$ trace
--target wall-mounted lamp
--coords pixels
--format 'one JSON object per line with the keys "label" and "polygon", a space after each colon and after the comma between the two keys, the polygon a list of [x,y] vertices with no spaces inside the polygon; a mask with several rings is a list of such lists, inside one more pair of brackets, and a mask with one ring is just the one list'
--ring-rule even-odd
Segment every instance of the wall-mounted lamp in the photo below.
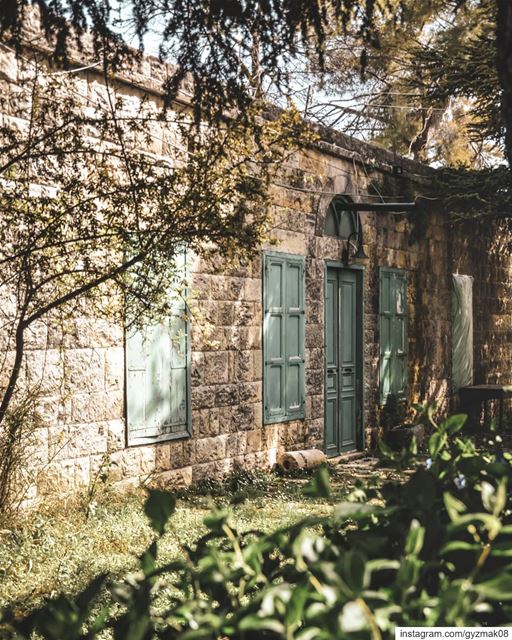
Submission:
{"label": "wall-mounted lamp", "polygon": [[[362,242],[362,235],[359,231],[351,232],[347,239],[342,251],[342,261],[346,266],[352,261],[359,261],[357,262],[366,261],[370,258],[365,254]],[[350,251],[351,247],[351,241],[354,237],[355,241],[355,252],[351,253]]]}

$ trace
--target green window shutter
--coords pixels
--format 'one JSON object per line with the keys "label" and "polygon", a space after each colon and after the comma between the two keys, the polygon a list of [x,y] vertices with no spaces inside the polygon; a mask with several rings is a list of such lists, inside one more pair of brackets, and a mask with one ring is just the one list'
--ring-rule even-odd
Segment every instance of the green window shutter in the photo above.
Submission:
{"label": "green window shutter", "polygon": [[126,332],[126,407],[128,434],[128,444],[139,444],[145,442],[152,442],[189,435],[190,414],[189,338],[184,303],[181,298],[176,297],[170,301],[172,310],[169,318],[160,323],[140,329],[133,328]]}
{"label": "green window shutter", "polygon": [[304,371],[305,349],[304,341],[305,321],[305,274],[303,257],[280,254],[265,254],[264,283],[264,405],[265,423],[297,419],[304,417]]}
{"label": "green window shutter", "polygon": [[379,275],[379,304],[380,326],[380,392],[381,402],[384,404],[389,394],[393,394],[400,398],[405,398],[407,390],[407,274],[404,270],[381,268]]}

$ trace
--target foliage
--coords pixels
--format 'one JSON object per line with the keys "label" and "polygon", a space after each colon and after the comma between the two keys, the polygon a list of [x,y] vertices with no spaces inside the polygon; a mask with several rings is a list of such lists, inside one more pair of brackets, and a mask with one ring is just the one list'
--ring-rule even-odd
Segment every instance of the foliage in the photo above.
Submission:
{"label": "foliage", "polygon": [[86,28],[91,27],[91,56],[105,60],[110,68],[134,53],[126,44],[136,35],[142,48],[145,36],[150,30],[158,36],[161,58],[176,64],[164,86],[169,105],[175,97],[184,80],[192,94],[192,102],[198,119],[224,119],[227,110],[235,107],[244,113],[258,93],[263,78],[280,86],[287,86],[286,64],[306,47],[322,61],[326,26],[335,21],[345,24],[356,19],[362,34],[366,31],[378,6],[373,3],[357,6],[350,0],[273,0],[269,2],[261,0],[200,3],[194,0],[133,0],[124,3],[88,2],[69,0],[57,3],[45,0],[16,2],[1,0],[0,5],[0,35],[10,44],[20,49],[31,21],[30,4],[37,4],[40,20],[57,62],[68,64],[76,44],[83,55]]}
{"label": "foliage", "polygon": [[43,422],[39,410],[39,396],[35,390],[31,389],[17,397],[6,414],[3,427],[0,431],[0,515],[11,517],[17,511],[25,498],[28,487],[34,482],[37,473],[35,469],[38,455],[37,448],[38,444],[37,433]]}
{"label": "foliage", "polygon": [[[140,571],[109,587],[111,600],[99,611],[91,606],[106,578],[100,576],[75,598],[59,596],[21,620],[4,611],[3,627],[18,638],[29,637],[35,628],[44,639],[93,638],[104,628],[112,629],[115,638],[293,638],[392,637],[394,625],[500,625],[511,619],[512,575],[509,560],[512,539],[512,521],[507,486],[512,471],[509,458],[478,454],[471,441],[459,436],[466,416],[451,416],[441,423],[428,441],[430,457],[426,465],[418,465],[405,483],[388,483],[380,489],[356,490],[349,500],[336,505],[332,517],[311,517],[267,534],[252,531],[241,534],[230,525],[226,510],[213,510],[204,520],[209,532],[192,545],[184,545],[184,559],[166,564],[157,564],[158,538],[139,559]],[[174,506],[174,497],[151,491],[146,508],[155,531],[161,533]],[[327,470],[322,468],[311,484],[310,492],[324,493],[329,486]]]}
{"label": "foliage", "polygon": [[512,205],[512,195],[510,185],[510,170],[503,165],[499,167],[477,171],[461,168],[445,168],[439,172],[439,179],[437,183],[437,194],[444,202],[454,221],[463,219],[481,217],[509,218]]}
{"label": "foliage", "polygon": [[[10,603],[17,612],[25,614],[48,598],[62,592],[72,595],[83,589],[94,576],[106,572],[114,579],[136,569],[137,557],[151,543],[152,535],[143,507],[147,492],[141,488],[132,490],[128,495],[108,481],[96,485],[92,498],[87,489],[75,496],[48,498],[34,507],[17,512],[0,524],[0,608]],[[304,498],[301,488],[305,480],[281,478],[267,472],[244,472],[227,478],[225,483],[210,484],[215,503],[227,506],[232,503],[230,521],[240,532],[257,529],[265,532],[288,525],[307,515],[325,515],[332,508],[326,500]],[[178,504],[164,535],[159,541],[159,562],[170,562],[181,556],[181,545],[193,543],[207,532],[203,519],[211,507],[212,499],[203,482],[203,487],[177,491]],[[332,493],[346,495],[357,478],[357,474],[340,466],[331,478]],[[106,591],[100,594],[99,603],[108,595]]]}
{"label": "foliage", "polygon": [[[312,101],[309,109],[312,115],[338,122],[347,131],[359,136],[363,131],[367,137],[401,154],[407,154],[421,161],[451,166],[481,168],[503,159],[505,128],[505,120],[501,104],[501,89],[496,62],[496,40],[497,8],[494,0],[455,3],[448,0],[437,0],[433,2],[391,2],[391,11],[375,21],[373,38],[369,41],[356,34],[334,36],[329,42],[326,66],[327,75],[321,80],[328,97],[324,100]],[[362,69],[360,57],[365,59]]]}

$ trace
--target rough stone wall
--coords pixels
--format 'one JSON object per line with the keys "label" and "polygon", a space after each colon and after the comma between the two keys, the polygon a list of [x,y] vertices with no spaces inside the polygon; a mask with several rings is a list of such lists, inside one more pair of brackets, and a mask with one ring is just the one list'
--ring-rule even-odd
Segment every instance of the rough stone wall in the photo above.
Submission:
{"label": "rough stone wall", "polygon": [[[281,450],[323,446],[324,410],[324,278],[325,260],[340,261],[344,241],[322,235],[327,207],[334,194],[348,194],[356,201],[379,200],[379,196],[409,200],[423,191],[429,172],[419,165],[329,131],[319,129],[320,141],[289,159],[272,189],[275,244],[261,248],[306,256],[306,420],[263,426],[262,408],[262,254],[251,263],[229,272],[219,260],[195,262],[192,271],[192,287],[202,312],[214,328],[207,340],[200,326],[192,324],[192,438],[156,444],[127,447],[124,417],[124,350],[122,328],[79,318],[63,333],[38,324],[28,342],[23,377],[40,385],[45,426],[39,430],[34,467],[42,470],[33,483],[31,496],[78,490],[90,484],[101,470],[108,470],[110,481],[128,485],[153,476],[175,484],[186,484],[231,471],[236,465],[251,467],[272,465]],[[442,213],[430,208],[415,214],[361,213],[366,251],[370,259],[364,274],[364,354],[365,428],[368,446],[375,443],[379,414],[379,266],[408,269],[409,399],[446,401],[449,396],[451,357],[451,273],[456,270],[475,276],[475,352],[476,380],[510,382],[509,366],[512,359],[510,259],[496,248],[494,230],[466,225],[462,234],[448,227]],[[144,79],[138,78],[138,86],[124,82],[122,91],[136,102],[142,98]],[[83,75],[90,92],[102,92],[100,77],[93,70]],[[152,78],[147,79],[150,99],[159,104]],[[167,149],[160,145],[154,152],[167,153]]]}
{"label": "rough stone wall", "polygon": [[452,259],[452,272],[473,276],[474,356],[474,384],[512,384],[512,262],[510,258],[510,223],[505,220],[494,220],[472,220],[454,225],[450,231]]}

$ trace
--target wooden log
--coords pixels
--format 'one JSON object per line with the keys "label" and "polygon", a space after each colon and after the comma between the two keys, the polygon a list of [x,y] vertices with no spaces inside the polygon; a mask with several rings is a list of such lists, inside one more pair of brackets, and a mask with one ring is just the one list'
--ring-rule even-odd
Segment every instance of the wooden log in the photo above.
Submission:
{"label": "wooden log", "polygon": [[311,469],[319,466],[327,461],[325,453],[317,449],[311,449],[309,450],[305,450],[285,452],[280,458],[278,464],[283,470],[288,471],[298,469]]}

